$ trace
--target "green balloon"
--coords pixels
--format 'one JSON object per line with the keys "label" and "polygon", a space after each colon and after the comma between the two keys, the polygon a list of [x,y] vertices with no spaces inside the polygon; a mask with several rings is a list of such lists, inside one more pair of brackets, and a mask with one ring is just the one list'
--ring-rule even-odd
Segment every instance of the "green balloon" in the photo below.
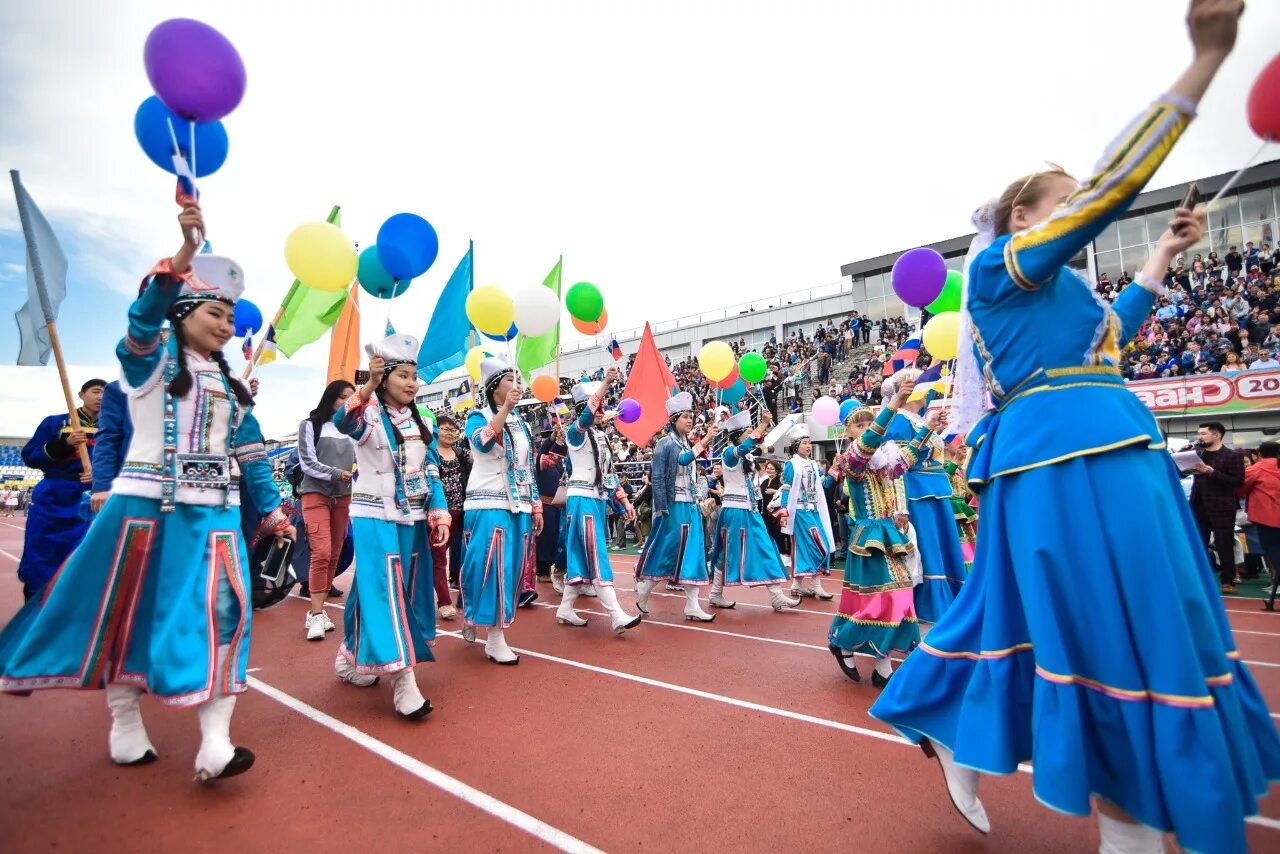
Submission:
{"label": "green balloon", "polygon": [[594,323],[599,320],[604,311],[604,300],[598,287],[588,282],[578,282],[570,287],[565,298],[565,305],[572,317],[586,323]]}
{"label": "green balloon", "polygon": [[765,377],[767,370],[766,360],[760,354],[753,352],[748,352],[741,357],[738,365],[739,375],[746,383],[758,383]]}
{"label": "green balloon", "polygon": [[960,310],[963,276],[959,271],[949,270],[943,287],[937,298],[924,308],[932,315]]}
{"label": "green balloon", "polygon": [[434,412],[424,404],[419,404],[417,407],[419,413],[423,419],[434,427],[437,423],[437,418]]}

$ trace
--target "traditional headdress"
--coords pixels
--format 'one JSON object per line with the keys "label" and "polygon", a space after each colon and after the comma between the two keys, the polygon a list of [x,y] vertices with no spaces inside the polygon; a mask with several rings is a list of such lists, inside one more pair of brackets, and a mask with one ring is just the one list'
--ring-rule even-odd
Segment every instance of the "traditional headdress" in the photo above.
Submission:
{"label": "traditional headdress", "polygon": [[680,392],[667,400],[665,405],[669,419],[686,412],[691,412],[693,408],[692,394],[686,392]]}
{"label": "traditional headdress", "polygon": [[177,298],[169,309],[168,317],[175,324],[191,313],[203,302],[217,301],[233,307],[238,302],[244,290],[244,278],[242,269],[236,262],[223,256],[208,254],[194,256],[188,275],[181,277],[182,285]]}
{"label": "traditional headdress", "polygon": [[752,417],[750,412],[746,410],[742,410],[733,415],[724,422],[723,428],[727,433],[731,434],[737,431],[749,429],[752,425]]}
{"label": "traditional headdress", "polygon": [[411,335],[395,334],[385,338],[381,341],[368,345],[367,350],[371,356],[381,356],[384,361],[385,369],[388,373],[401,365],[416,365],[419,348],[419,341]]}
{"label": "traditional headdress", "polygon": [[514,373],[514,368],[509,360],[505,356],[497,355],[483,359],[480,366],[481,384],[486,397],[501,381],[506,376]]}

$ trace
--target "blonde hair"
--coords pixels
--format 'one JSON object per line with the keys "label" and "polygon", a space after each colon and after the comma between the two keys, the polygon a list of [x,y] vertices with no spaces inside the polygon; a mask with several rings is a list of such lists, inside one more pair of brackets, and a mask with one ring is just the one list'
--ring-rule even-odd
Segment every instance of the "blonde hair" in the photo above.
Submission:
{"label": "blonde hair", "polygon": [[1020,205],[1037,205],[1051,189],[1054,180],[1060,176],[1076,180],[1061,167],[1051,164],[1051,169],[1026,175],[1010,184],[1001,195],[996,204],[994,213],[995,231],[996,237],[1012,232],[1010,221],[1014,208]]}

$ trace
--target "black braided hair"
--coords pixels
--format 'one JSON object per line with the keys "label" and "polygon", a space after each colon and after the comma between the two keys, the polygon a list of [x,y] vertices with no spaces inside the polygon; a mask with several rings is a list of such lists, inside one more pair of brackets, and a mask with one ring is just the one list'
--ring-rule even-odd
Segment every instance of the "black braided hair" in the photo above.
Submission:
{"label": "black braided hair", "polygon": [[212,353],[212,358],[218,365],[222,374],[226,379],[236,397],[237,401],[241,406],[248,407],[253,405],[254,399],[250,391],[242,381],[233,375],[223,352],[219,350]]}
{"label": "black braided hair", "polygon": [[[738,451],[739,459],[745,475],[750,476],[754,469],[754,463],[751,457],[750,453],[743,453],[739,447]],[[747,428],[735,431],[728,436],[730,440],[736,447],[747,431]]]}
{"label": "black braided hair", "polygon": [[[589,440],[595,464],[595,469],[594,486],[597,490],[601,488],[603,483],[603,462],[601,458],[597,441],[594,427],[589,427],[586,431],[586,435]],[[585,402],[577,407],[575,415],[579,417],[588,404]]]}
{"label": "black braided hair", "polygon": [[173,380],[168,384],[167,391],[173,398],[183,398],[191,389],[193,382],[193,378],[186,364],[185,341],[182,325],[178,322],[173,324],[172,328],[176,346],[176,356],[178,371]]}

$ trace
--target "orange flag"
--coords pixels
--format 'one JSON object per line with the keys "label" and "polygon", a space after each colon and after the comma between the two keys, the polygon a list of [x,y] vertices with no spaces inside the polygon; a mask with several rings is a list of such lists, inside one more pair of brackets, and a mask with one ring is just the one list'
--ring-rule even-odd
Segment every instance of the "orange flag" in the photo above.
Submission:
{"label": "orange flag", "polygon": [[675,379],[656,345],[650,327],[646,324],[641,343],[622,396],[637,401],[641,407],[640,417],[632,423],[615,422],[616,429],[639,446],[644,447],[667,423],[665,403],[675,392]]}
{"label": "orange flag", "polygon": [[360,365],[360,321],[358,299],[360,288],[358,283],[352,286],[350,295],[333,330],[330,348],[327,382],[341,379],[354,383],[356,372]]}

